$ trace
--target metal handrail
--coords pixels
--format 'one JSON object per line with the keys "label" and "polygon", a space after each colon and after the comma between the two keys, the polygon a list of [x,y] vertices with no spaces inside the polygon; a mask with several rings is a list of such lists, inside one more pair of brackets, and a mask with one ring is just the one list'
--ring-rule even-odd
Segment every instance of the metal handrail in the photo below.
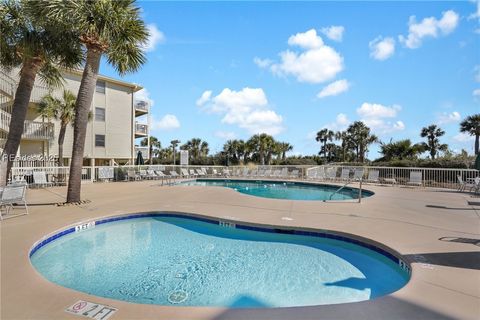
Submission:
{"label": "metal handrail", "polygon": [[343,189],[349,184],[353,181],[350,179],[348,179],[346,183],[339,188],[330,195],[329,200],[332,200],[332,197]]}

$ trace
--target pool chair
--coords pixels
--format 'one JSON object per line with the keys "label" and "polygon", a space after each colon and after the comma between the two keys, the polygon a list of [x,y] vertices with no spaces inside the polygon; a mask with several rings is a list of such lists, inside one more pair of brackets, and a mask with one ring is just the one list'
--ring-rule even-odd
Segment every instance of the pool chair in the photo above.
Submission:
{"label": "pool chair", "polygon": [[33,186],[44,187],[53,186],[53,182],[48,182],[47,179],[46,173],[43,171],[34,171],[33,174],[33,182],[34,180]]}
{"label": "pool chair", "polygon": [[272,173],[272,177],[276,178],[280,178],[281,176],[281,170],[274,170],[273,175]]}
{"label": "pool chair", "polygon": [[316,179],[319,180],[325,180],[326,176],[325,175],[325,169],[322,167],[316,170]]}
{"label": "pool chair", "polygon": [[249,169],[248,168],[244,168],[242,173],[241,176],[247,177],[249,172]]}
{"label": "pool chair", "polygon": [[284,178],[288,178],[288,168],[283,168],[281,172],[281,177]]}
{"label": "pool chair", "polygon": [[218,169],[212,169],[212,176],[221,176],[221,173],[216,170]]}
{"label": "pool chair", "polygon": [[190,176],[196,178],[198,175],[195,171],[194,169],[189,169],[189,172]]}
{"label": "pool chair", "polygon": [[170,173],[170,177],[173,178],[177,178],[182,177],[174,170],[173,170],[168,173]]}
{"label": "pool chair", "polygon": [[224,168],[222,171],[222,175],[226,177],[229,177],[231,173],[231,172],[228,168]]}
{"label": "pool chair", "polygon": [[136,173],[135,170],[128,170],[127,173],[127,180],[130,181],[136,181],[141,179],[139,174]]}
{"label": "pool chair", "polygon": [[159,177],[158,178],[162,180],[162,186],[166,180],[167,185],[168,183],[169,185],[169,180],[173,179],[172,178],[170,175],[166,175],[163,171],[159,170],[157,170],[156,172],[155,170],[155,174]]}
{"label": "pool chair", "polygon": [[[26,190],[27,186],[25,185],[9,185],[1,189],[0,204],[0,220],[3,220],[5,218],[15,217],[23,215],[28,214],[28,208],[26,200]],[[14,204],[16,208],[21,206],[20,205],[24,206],[25,211],[20,213],[9,216],[9,213],[14,210]]]}
{"label": "pool chair", "polygon": [[382,179],[383,183],[387,184],[391,184],[393,186],[397,184],[397,183],[396,179],[394,175],[391,175]]}
{"label": "pool chair", "polygon": [[470,191],[475,190],[475,192],[478,192],[480,188],[480,178],[478,177],[474,179],[466,179],[470,181],[464,181],[460,175],[456,177],[460,185],[459,186],[458,191],[464,191],[468,189]]}
{"label": "pool chair", "polygon": [[157,179],[160,177],[153,171],[155,170],[146,170],[147,176],[150,179]]}
{"label": "pool chair", "polygon": [[272,174],[272,170],[270,169],[268,169],[264,171],[262,176],[265,177],[270,177]]}
{"label": "pool chair", "polygon": [[368,174],[368,178],[367,178],[366,182],[375,183],[379,183],[379,171],[377,170],[369,170]]}
{"label": "pool chair", "polygon": [[342,168],[341,173],[340,180],[345,181],[349,180],[350,178],[350,169],[346,168]]}
{"label": "pool chair", "polygon": [[191,177],[190,176],[190,175],[187,169],[185,168],[181,168],[181,176],[187,178]]}
{"label": "pool chair", "polygon": [[297,169],[293,169],[295,170],[292,170],[290,174],[290,178],[297,179],[295,178],[299,178],[299,170]]}
{"label": "pool chair", "polygon": [[336,168],[327,168],[326,173],[326,179],[329,180],[335,180],[336,178],[336,170],[337,172]]}
{"label": "pool chair", "polygon": [[206,175],[204,171],[200,169],[196,169],[197,175],[201,177],[205,177]]}
{"label": "pool chair", "polygon": [[355,168],[354,171],[354,175],[353,179],[354,181],[358,181],[363,180],[364,173],[364,169],[362,168]]}
{"label": "pool chair", "polygon": [[423,184],[422,176],[422,172],[420,171],[411,171],[409,181],[408,180],[407,185],[422,186]]}

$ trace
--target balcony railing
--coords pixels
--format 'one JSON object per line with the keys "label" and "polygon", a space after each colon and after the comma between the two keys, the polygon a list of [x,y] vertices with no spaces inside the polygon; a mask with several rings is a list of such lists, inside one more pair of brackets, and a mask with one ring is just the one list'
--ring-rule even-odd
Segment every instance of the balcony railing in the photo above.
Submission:
{"label": "balcony railing", "polygon": [[135,126],[135,135],[144,136],[146,136],[148,133],[148,126],[149,125],[145,124],[136,123]]}
{"label": "balcony railing", "polygon": [[[14,99],[15,92],[18,85],[18,78],[8,73],[4,70],[0,69],[0,93],[5,94],[11,99]],[[49,90],[48,86],[42,84],[36,83],[33,88],[31,94],[30,101],[36,103],[40,102],[43,97],[49,93]]]}
{"label": "balcony railing", "polygon": [[134,105],[135,109],[135,116],[139,116],[147,114],[149,111],[149,104],[147,101],[143,100],[137,100]]}
{"label": "balcony railing", "polygon": [[135,146],[135,158],[139,151],[140,151],[144,159],[148,159],[149,157],[149,151],[147,146]]}
{"label": "balcony railing", "polygon": [[[22,138],[26,139],[39,140],[48,140],[54,138],[54,124],[50,123],[30,121],[24,121],[24,128]],[[3,110],[0,110],[0,130],[5,132],[9,132],[10,127],[11,115],[7,112]]]}

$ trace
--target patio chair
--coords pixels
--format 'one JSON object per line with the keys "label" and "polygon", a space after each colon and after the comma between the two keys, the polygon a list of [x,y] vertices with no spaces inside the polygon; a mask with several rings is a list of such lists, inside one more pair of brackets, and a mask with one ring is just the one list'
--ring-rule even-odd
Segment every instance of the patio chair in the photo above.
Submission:
{"label": "patio chair", "polygon": [[206,175],[203,170],[199,169],[196,169],[197,175],[200,176],[204,177]]}
{"label": "patio chair", "polygon": [[283,178],[287,178],[288,176],[288,168],[283,168],[281,172],[281,177]]}
{"label": "patio chair", "polygon": [[173,170],[168,173],[170,173],[170,177],[173,178],[178,178],[181,176],[174,170]]}
{"label": "patio chair", "polygon": [[406,185],[409,185],[422,186],[423,184],[422,176],[422,172],[420,171],[411,171],[410,174],[410,178]]}
{"label": "patio chair", "polygon": [[224,168],[222,171],[222,175],[226,177],[229,177],[230,176],[230,172],[231,172],[228,168]]}
{"label": "patio chair", "polygon": [[364,169],[362,168],[355,168],[354,171],[354,175],[353,179],[354,181],[358,181],[363,180],[364,173]]}
{"label": "patio chair", "polygon": [[325,175],[325,169],[322,167],[316,170],[316,179],[319,180],[325,180],[326,176]]}
{"label": "patio chair", "polygon": [[337,172],[336,168],[327,168],[326,173],[326,178],[329,180],[335,180],[336,178],[336,170]]}
{"label": "patio chair", "polygon": [[152,178],[148,176],[150,175],[148,175],[146,170],[139,170],[139,174],[141,179],[143,180],[144,179],[150,179]]}
{"label": "patio chair", "polygon": [[166,175],[163,171],[159,170],[155,171],[155,173],[161,180],[162,178],[162,186],[165,180],[166,180],[168,185],[169,182],[168,181],[173,178],[169,175]]}
{"label": "patio chair", "polygon": [[157,179],[159,178],[158,175],[155,174],[154,170],[146,170],[147,176],[148,178],[153,179]]}
{"label": "patio chair", "polygon": [[33,182],[34,180],[33,186],[45,187],[52,186],[53,186],[53,182],[48,182],[47,179],[46,173],[43,171],[34,171],[33,174]]}
{"label": "patio chair", "polygon": [[205,176],[208,176],[209,175],[206,168],[202,167],[201,170]]}
{"label": "patio chair", "polygon": [[281,170],[274,170],[273,175],[272,173],[272,177],[276,178],[280,178],[281,176]]}
{"label": "patio chair", "polygon": [[[0,221],[7,217],[10,212],[14,208],[14,204],[17,205],[23,205],[25,209],[25,212],[10,216],[11,217],[15,217],[23,215],[28,214],[28,208],[26,200],[26,185],[10,185],[3,188],[1,193],[0,202]],[[3,213],[5,210],[5,214]]]}
{"label": "patio chair", "polygon": [[189,169],[190,176],[194,177],[195,178],[199,175],[196,173],[194,169]]}
{"label": "patio chair", "polygon": [[263,174],[264,177],[270,177],[272,174],[272,170],[270,169],[268,169],[264,171]]}
{"label": "patio chair", "polygon": [[218,169],[212,169],[212,175],[215,176],[221,176],[221,173],[216,170]]}
{"label": "patio chair", "polygon": [[127,180],[130,181],[137,181],[141,179],[140,175],[134,170],[128,170],[127,173]]}
{"label": "patio chair", "polygon": [[461,192],[466,190],[467,188],[470,192],[471,191],[475,189],[477,193],[480,187],[480,179],[479,177],[475,178],[471,183],[470,181],[468,182],[464,181],[462,177],[459,175],[457,177],[459,184],[458,192],[459,191]]}
{"label": "patio chair", "polygon": [[181,168],[181,176],[184,177],[189,178],[190,176],[190,175],[187,169],[185,168]]}
{"label": "patio chair", "polygon": [[379,171],[377,170],[369,170],[368,175],[367,182],[375,183],[379,183]]}
{"label": "patio chair", "polygon": [[350,179],[350,169],[346,168],[342,168],[341,173],[340,180],[341,180],[345,181]]}
{"label": "patio chair", "polygon": [[293,178],[299,178],[299,171],[298,169],[294,169],[290,174],[290,177]]}

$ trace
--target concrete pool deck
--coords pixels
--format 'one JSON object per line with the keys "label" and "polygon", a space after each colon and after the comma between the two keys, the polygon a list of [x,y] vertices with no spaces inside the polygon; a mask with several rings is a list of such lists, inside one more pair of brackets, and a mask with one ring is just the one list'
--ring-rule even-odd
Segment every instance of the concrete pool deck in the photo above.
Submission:
{"label": "concrete pool deck", "polygon": [[[480,205],[468,205],[469,201],[480,202],[469,194],[441,189],[389,187],[370,185],[364,187],[376,193],[371,197],[363,199],[362,203],[277,200],[244,195],[226,187],[160,186],[158,181],[141,181],[143,182],[83,184],[82,189],[83,198],[92,201],[83,205],[58,207],[54,204],[65,200],[66,187],[28,190],[29,215],[5,220],[0,223],[1,257],[1,282],[0,319],[81,319],[64,311],[69,306],[80,300],[105,304],[119,309],[110,319],[409,319],[479,319],[480,312]],[[176,211],[261,224],[324,229],[354,234],[383,244],[402,254],[412,267],[412,278],[406,286],[390,295],[368,301],[344,304],[306,307],[259,309],[243,309],[161,306],[137,304],[93,296],[56,285],[43,278],[30,264],[28,254],[33,244],[47,234],[71,224],[99,217],[149,211]]]}

